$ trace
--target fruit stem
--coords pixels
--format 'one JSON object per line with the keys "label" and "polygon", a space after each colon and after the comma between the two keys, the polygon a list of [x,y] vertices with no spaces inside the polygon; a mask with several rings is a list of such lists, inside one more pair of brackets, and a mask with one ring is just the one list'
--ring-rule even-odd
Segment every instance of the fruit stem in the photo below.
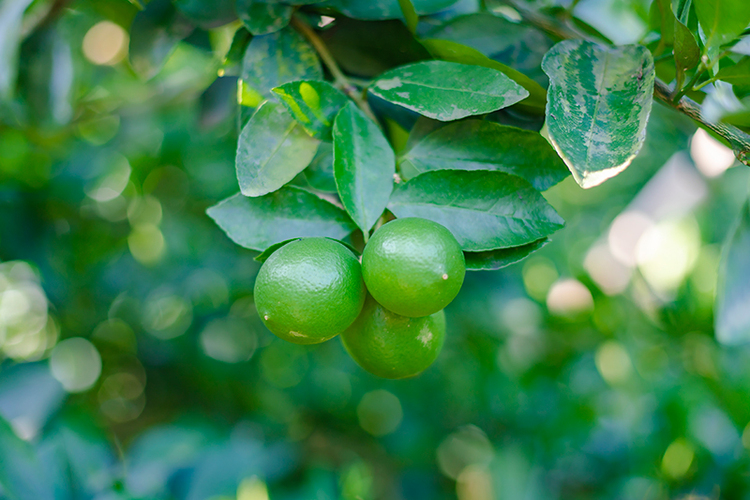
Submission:
{"label": "fruit stem", "polygon": [[290,24],[310,42],[333,77],[337,87],[356,103],[361,110],[378,125],[380,124],[366,99],[366,98],[342,71],[323,40],[318,35],[312,27],[296,15],[292,17]]}

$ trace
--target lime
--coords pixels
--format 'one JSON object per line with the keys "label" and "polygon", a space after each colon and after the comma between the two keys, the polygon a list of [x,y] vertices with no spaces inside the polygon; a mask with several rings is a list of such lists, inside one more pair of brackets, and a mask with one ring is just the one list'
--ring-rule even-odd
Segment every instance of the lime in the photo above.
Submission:
{"label": "lime", "polygon": [[267,327],[280,338],[299,344],[313,344],[325,341],[339,334],[356,319],[362,308],[366,294],[359,262],[352,252],[342,244],[328,238],[305,238],[284,245],[269,257],[259,271],[255,285],[255,304],[261,318]]}
{"label": "lime", "polygon": [[352,358],[363,368],[373,374],[383,378],[396,379],[414,376],[422,372],[432,364],[440,353],[444,342],[446,329],[445,316],[442,310],[428,316],[416,318],[405,317],[394,313],[385,308],[369,295],[362,310],[356,321],[341,334],[342,342]]}
{"label": "lime", "polygon": [[364,280],[371,295],[381,304],[392,311],[404,316],[415,317],[427,316],[444,308],[456,297],[462,285],[465,274],[465,262],[461,247],[449,230],[434,221],[418,218],[404,218],[391,221],[377,230],[366,246],[362,258],[362,269]]}

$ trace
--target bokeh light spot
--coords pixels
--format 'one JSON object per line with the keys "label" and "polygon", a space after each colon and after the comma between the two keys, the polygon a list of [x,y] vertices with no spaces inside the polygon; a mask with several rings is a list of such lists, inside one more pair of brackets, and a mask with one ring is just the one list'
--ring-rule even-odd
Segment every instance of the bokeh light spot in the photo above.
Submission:
{"label": "bokeh light spot", "polygon": [[690,144],[690,153],[697,168],[703,175],[709,178],[717,177],[721,175],[730,167],[735,163],[735,157],[732,151],[727,147],[712,137],[704,130],[699,128],[692,137]]}
{"label": "bokeh light spot", "polygon": [[156,337],[166,341],[184,334],[192,323],[193,317],[191,303],[182,297],[163,291],[156,291],[147,298],[143,318],[143,324],[147,331]]}
{"label": "bokeh light spot", "polygon": [[678,479],[683,477],[687,474],[694,459],[695,453],[692,445],[683,438],[679,438],[669,445],[663,457],[661,467],[663,472],[672,479]]}
{"label": "bokeh light spot", "polygon": [[473,465],[486,466],[494,458],[494,451],[492,445],[484,432],[476,426],[470,425],[461,428],[444,439],[437,449],[437,459],[441,472],[452,479],[457,479],[466,468]]}
{"label": "bokeh light spot", "polygon": [[603,379],[610,384],[616,385],[627,381],[631,375],[632,371],[632,363],[629,355],[626,349],[618,341],[610,340],[600,345],[595,354],[595,360],[596,366]]}
{"label": "bokeh light spot", "polygon": [[252,356],[257,346],[257,336],[249,322],[232,317],[213,320],[207,324],[200,334],[200,342],[203,352],[211,358],[228,363],[237,363],[249,360]]}
{"label": "bokeh light spot", "polygon": [[157,263],[165,252],[166,246],[164,236],[157,226],[149,224],[134,226],[128,238],[128,246],[131,253],[136,260],[142,264],[147,265]]}
{"label": "bokeh light spot", "polygon": [[85,57],[91,62],[98,65],[115,65],[127,56],[128,40],[128,34],[121,26],[109,21],[101,21],[90,28],[84,37],[82,44],[82,49]]}
{"label": "bokeh light spot", "polygon": [[364,395],[360,401],[357,408],[357,414],[360,425],[365,431],[375,436],[383,436],[396,431],[401,424],[403,417],[403,412],[401,404],[397,396],[385,390],[375,390]]}
{"label": "bokeh light spot", "polygon": [[573,315],[593,310],[594,306],[593,297],[587,287],[580,282],[574,279],[564,279],[555,282],[549,290],[546,301],[549,311],[554,314],[562,316]]}
{"label": "bokeh light spot", "polygon": [[52,374],[63,386],[66,391],[74,393],[86,391],[94,385],[100,376],[102,368],[102,362],[101,357],[95,346],[89,340],[79,337],[75,337],[60,342],[53,350],[49,361]]}

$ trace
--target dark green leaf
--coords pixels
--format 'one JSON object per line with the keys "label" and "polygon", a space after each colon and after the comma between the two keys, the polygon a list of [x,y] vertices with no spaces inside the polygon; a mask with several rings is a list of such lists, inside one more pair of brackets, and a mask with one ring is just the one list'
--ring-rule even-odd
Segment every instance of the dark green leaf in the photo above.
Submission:
{"label": "dark green leaf", "polygon": [[273,253],[290,242],[298,240],[300,238],[292,238],[272,245],[266,249],[253,259],[262,263],[266,261]]}
{"label": "dark green leaf", "polygon": [[541,110],[545,110],[546,100],[546,90],[529,77],[512,68],[490,58],[473,48],[454,42],[446,40],[429,39],[421,41],[434,57],[445,61],[480,66],[497,70],[504,74],[528,91],[528,97],[521,101],[520,105]]}
{"label": "dark green leaf", "polygon": [[295,238],[319,236],[342,239],[352,232],[356,227],[349,217],[343,210],[311,193],[299,188],[286,186],[277,191],[263,197],[249,198],[239,194],[233,196],[208,209],[207,213],[234,242],[246,248],[261,252],[276,243]]}
{"label": "dark green leaf", "polygon": [[[399,0],[329,0],[322,5],[333,8],[354,19],[373,20],[396,19],[403,17]],[[412,0],[413,5],[417,13],[421,15],[430,14],[439,11],[457,2],[454,0]]]}
{"label": "dark green leaf", "polygon": [[285,27],[289,24],[294,8],[290,5],[274,1],[266,2],[259,0],[237,0],[236,8],[239,16],[243,23],[253,35],[263,35],[275,32]]}
{"label": "dark green leaf", "polygon": [[674,19],[674,52],[675,62],[678,69],[683,71],[691,69],[697,66],[700,62],[700,49],[696,40],[692,32],[672,14],[670,9],[669,13]]}
{"label": "dark green leaf", "polygon": [[1,459],[0,474],[0,485],[8,496],[14,500],[55,500],[53,490],[45,473],[42,469],[36,452],[28,443],[22,440],[16,435],[8,422],[0,416],[0,455]]}
{"label": "dark green leaf", "polygon": [[305,176],[310,186],[314,189],[325,192],[332,193],[337,193],[333,170],[333,144],[326,142],[322,142],[319,147],[318,151],[310,164],[304,171]]}
{"label": "dark green leaf", "polygon": [[496,171],[474,171],[440,170],[424,173],[399,186],[392,195],[388,207],[397,217],[422,217],[439,223],[450,229],[465,251],[482,251],[521,246],[541,239],[564,226],[564,222],[542,196],[526,181],[519,177]]}
{"label": "dark green leaf", "polygon": [[543,68],[550,78],[546,123],[551,141],[570,169],[579,185],[586,188],[595,186],[619,173],[627,167],[642,147],[653,99],[652,95],[655,77],[653,57],[643,46],[631,45],[610,48],[579,40],[569,40],[556,44],[544,58]]}
{"label": "dark green leaf", "polygon": [[350,101],[336,117],[334,128],[334,173],[339,196],[346,210],[363,232],[368,232],[384,211],[393,188],[393,178],[395,171],[395,159],[393,151],[378,126],[354,105]]}
{"label": "dark green leaf", "polygon": [[189,19],[194,23],[199,26],[206,29],[218,27],[226,24],[236,19],[235,0],[173,0],[176,7]]}
{"label": "dark green leaf", "polygon": [[318,57],[314,50],[301,35],[288,27],[274,33],[254,37],[247,48],[243,61],[242,82],[243,104],[252,107],[258,107],[264,99],[276,96],[270,90],[291,81],[300,80],[322,80],[322,71]]}
{"label": "dark green leaf", "polygon": [[16,83],[18,56],[23,15],[27,7],[31,4],[33,0],[4,0],[0,5],[0,100],[10,99]]}
{"label": "dark green leaf", "polygon": [[546,140],[536,132],[520,129],[482,120],[466,120],[447,125],[427,135],[402,156],[400,161],[409,163],[419,172],[445,169],[468,170],[497,170],[516,175],[525,179],[537,190],[544,191],[562,180],[569,175],[568,169]]}
{"label": "dark green leaf", "polygon": [[693,4],[705,38],[705,46],[711,59],[716,56],[721,45],[731,42],[750,24],[750,9],[746,0],[695,0]]}
{"label": "dark green leaf", "polygon": [[720,267],[715,310],[715,326],[717,340],[724,344],[731,345],[746,344],[750,342],[750,309],[747,304],[750,299],[750,249],[750,202],[746,202],[742,208],[742,212],[725,246]]}
{"label": "dark green leaf", "polygon": [[178,42],[184,39],[194,30],[194,26],[179,14],[170,0],[152,0],[145,9],[137,13],[130,30],[130,41],[129,54],[131,65],[136,73],[145,78],[149,79],[157,74],[168,57],[174,50]]}
{"label": "dark green leaf", "polygon": [[514,104],[529,96],[528,92],[499,71],[479,66],[474,66],[441,61],[430,61],[412,64],[389,71],[380,76],[369,89],[375,95],[431,118],[446,121],[455,120],[469,116],[488,113]]}
{"label": "dark green leaf", "polygon": [[325,81],[295,81],[283,85],[272,90],[280,96],[282,102],[292,114],[297,121],[312,135],[322,140],[328,141],[332,140],[332,128],[336,115],[349,100],[344,94]]}
{"label": "dark green leaf", "polygon": [[419,22],[419,17],[411,0],[398,0],[402,13],[404,17],[406,26],[412,34],[416,33],[417,26]]}
{"label": "dark green leaf", "polygon": [[655,30],[660,32],[661,41],[661,45],[668,47],[674,45],[674,36],[675,24],[673,20],[675,17],[672,11],[672,0],[654,0],[651,5],[650,20],[650,27]]}
{"label": "dark green leaf", "polygon": [[309,165],[317,150],[319,141],[309,136],[294,118],[280,103],[267,102],[260,107],[243,128],[239,138],[236,159],[237,176],[242,194],[253,197],[260,196],[276,190],[291,180]]}
{"label": "dark green leaf", "polygon": [[550,241],[547,237],[529,244],[516,247],[480,252],[464,252],[467,272],[468,271],[497,270],[518,262],[524,259],[530,254],[542,248]]}

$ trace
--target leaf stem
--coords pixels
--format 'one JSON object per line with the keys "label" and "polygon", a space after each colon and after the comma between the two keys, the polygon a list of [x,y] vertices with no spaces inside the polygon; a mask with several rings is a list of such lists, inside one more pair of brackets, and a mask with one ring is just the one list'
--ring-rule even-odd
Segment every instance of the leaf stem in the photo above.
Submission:
{"label": "leaf stem", "polygon": [[296,15],[291,18],[291,25],[307,39],[315,49],[323,62],[330,72],[334,79],[335,85],[354,101],[363,112],[377,124],[380,124],[364,96],[342,71],[323,40],[318,35],[312,27]]}
{"label": "leaf stem", "polygon": [[[682,94],[675,102],[672,91],[667,84],[658,78],[655,78],[654,97],[668,106],[684,114],[697,122],[700,126],[713,132],[725,140],[734,151],[736,157],[744,164],[750,166],[750,134],[749,134],[734,126],[718,122],[713,122],[704,118],[700,110],[700,105]],[[515,9],[525,21],[555,38],[564,39],[580,39],[591,40],[590,36],[577,29],[568,23],[561,23],[557,20],[527,9],[514,0],[505,0],[505,3]],[[690,88],[694,82],[685,87]]]}

